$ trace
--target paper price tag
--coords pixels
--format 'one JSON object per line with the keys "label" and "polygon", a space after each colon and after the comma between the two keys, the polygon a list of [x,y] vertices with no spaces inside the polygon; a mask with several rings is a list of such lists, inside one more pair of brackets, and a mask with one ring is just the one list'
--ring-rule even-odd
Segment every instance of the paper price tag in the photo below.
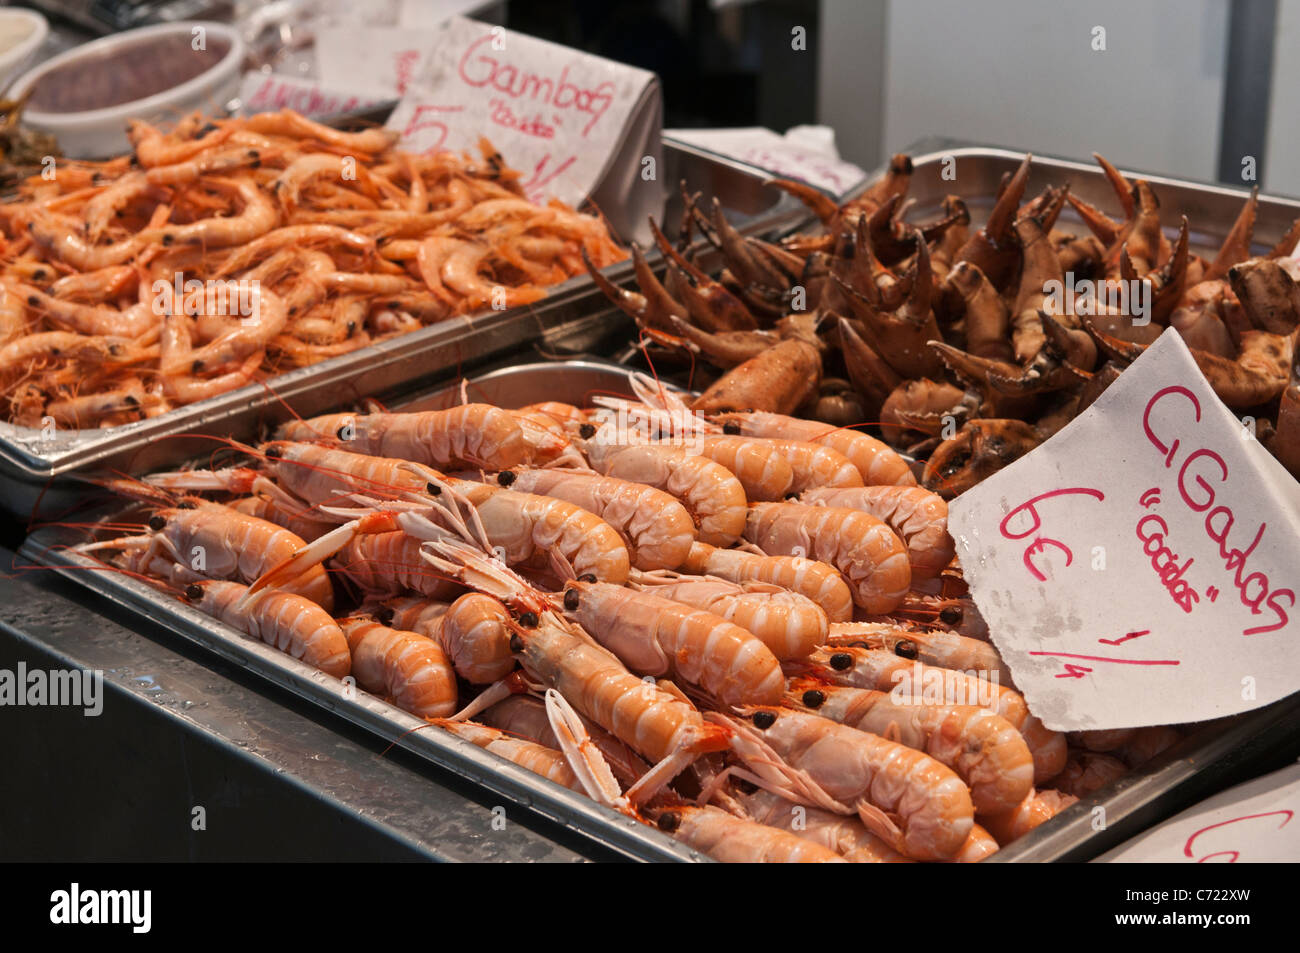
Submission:
{"label": "paper price tag", "polygon": [[1165,332],[1091,407],[1045,444],[952,501],[949,524],[974,598],[1033,713],[1055,730],[1105,729],[1199,721],[1260,707],[1300,689],[1300,487],[1217,398],[1177,332]]}
{"label": "paper price tag", "polygon": [[270,73],[252,72],[243,76],[240,89],[241,111],[245,114],[278,110],[289,108],[313,118],[326,117],[367,108],[391,97],[367,95],[328,88],[318,82]]}
{"label": "paper price tag", "polygon": [[1243,862],[1294,862],[1300,858],[1300,821],[1295,820],[1300,808],[1300,765],[1295,765],[1230,789],[1210,798],[1103,855],[1098,860],[1106,862],[1229,863]]}
{"label": "paper price tag", "polygon": [[331,87],[352,89],[390,98],[403,95],[423,69],[438,37],[437,29],[397,28],[387,27],[353,28],[334,27],[317,31],[315,43],[318,70],[322,84]]}
{"label": "paper price tag", "polygon": [[622,236],[639,233],[648,214],[660,214],[666,191],[659,174],[661,105],[658,81],[654,74],[496,27],[455,17],[439,29],[423,71],[411,85],[386,125],[402,134],[404,148],[420,152],[469,150],[476,153],[480,137],[487,137],[511,165],[523,172],[522,185],[531,200],[542,201],[554,197],[576,207],[590,196]]}
{"label": "paper price tag", "polygon": [[669,138],[697,146],[765,170],[775,176],[797,179],[826,190],[838,197],[844,197],[868,176],[857,166],[839,159],[833,148],[828,149],[821,143],[814,144],[761,127],[731,129],[673,130],[666,133]]}

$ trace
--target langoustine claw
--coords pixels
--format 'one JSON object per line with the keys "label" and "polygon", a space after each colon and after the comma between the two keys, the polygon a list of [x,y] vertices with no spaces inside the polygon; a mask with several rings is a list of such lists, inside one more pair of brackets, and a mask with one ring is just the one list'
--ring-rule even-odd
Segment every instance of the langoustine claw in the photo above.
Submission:
{"label": "langoustine claw", "polygon": [[1019,420],[1003,419],[981,419],[968,422],[952,439],[945,441],[930,455],[921,484],[946,499],[952,499],[1038,446],[1040,439],[1034,428]]}

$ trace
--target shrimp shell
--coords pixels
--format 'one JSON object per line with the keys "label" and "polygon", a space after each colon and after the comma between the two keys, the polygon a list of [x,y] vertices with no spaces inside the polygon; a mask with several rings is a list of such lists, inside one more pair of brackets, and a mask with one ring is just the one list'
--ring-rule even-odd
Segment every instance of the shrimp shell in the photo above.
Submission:
{"label": "shrimp shell", "polygon": [[626,543],[634,566],[641,570],[675,569],[684,561],[695,539],[694,522],[685,507],[673,495],[651,487],[616,478],[554,469],[514,470],[512,482],[498,481],[518,491],[563,499],[597,515],[614,528]]}
{"label": "shrimp shell", "polygon": [[509,646],[509,611],[496,599],[480,593],[465,593],[449,605],[418,597],[404,597],[386,601],[385,606],[393,612],[392,624],[437,640],[460,676],[472,684],[488,684],[505,677],[516,667]]}
{"label": "shrimp shell", "polygon": [[672,807],[658,815],[658,826],[689,847],[723,863],[832,863],[847,862],[839,854],[812,841],[782,830],[733,816],[716,807]]}
{"label": "shrimp shell", "polygon": [[192,584],[186,591],[187,598],[197,608],[254,638],[259,639],[329,675],[341,678],[350,673],[351,657],[346,636],[328,613],[315,603],[294,593],[272,590],[259,594],[251,605],[243,609],[236,608],[248,589],[239,583],[222,581],[203,581]]}
{"label": "shrimp shell", "polygon": [[966,672],[997,673],[998,683],[1015,688],[1009,669],[992,643],[967,638],[945,630],[928,630],[917,628],[904,628],[886,623],[852,622],[831,625],[826,644],[834,646],[864,643],[869,648],[882,648],[897,653],[899,644],[909,641],[917,650],[916,658],[927,665]]}
{"label": "shrimp shell", "polygon": [[[895,849],[916,860],[944,860],[953,857],[966,842],[973,824],[973,809],[968,788],[951,769],[922,752],[814,715],[785,708],[747,706],[742,712],[753,727],[738,719],[724,719],[737,730],[732,749],[756,773],[769,780],[782,774],[770,764],[773,755],[799,776],[790,782],[792,793],[799,799],[841,813],[857,813],[867,828]],[[799,777],[813,783],[810,790],[799,783]]]}
{"label": "shrimp shell", "polygon": [[916,486],[916,479],[908,464],[897,452],[881,441],[862,433],[849,429],[831,427],[825,423],[768,412],[723,413],[714,418],[725,424],[730,423],[740,428],[740,434],[758,437],[776,437],[817,444],[831,448],[848,458],[858,470],[864,484],[868,486],[901,485]]}
{"label": "shrimp shell", "polygon": [[438,718],[450,715],[457,709],[457,689],[454,672],[443,651],[435,641],[417,633],[391,628],[365,618],[353,617],[338,622],[352,650],[352,674],[363,689],[390,698],[397,707],[423,718]]}
{"label": "shrimp shell", "polygon": [[614,585],[571,581],[564,600],[571,617],[634,671],[644,675],[668,675],[698,686],[726,705],[775,703],[782,695],[785,680],[779,662],[769,649],[749,632],[719,616],[645,592]]}
{"label": "shrimp shell", "polygon": [[801,555],[828,563],[841,572],[851,585],[854,603],[870,613],[888,612],[903,600],[911,586],[911,572],[906,549],[888,525],[872,516],[855,510],[790,503],[756,503],[751,505],[745,532],[745,537],[769,555]]}
{"label": "shrimp shell", "polygon": [[995,814],[981,815],[980,822],[1000,845],[1005,847],[1078,801],[1078,797],[1048,789],[1039,791],[1031,791],[1022,802],[1012,809]]}
{"label": "shrimp shell", "polygon": [[955,554],[955,544],[947,529],[948,507],[942,497],[928,490],[913,486],[870,486],[848,489],[813,488],[802,493],[799,502],[860,510],[886,522],[907,545],[913,580],[927,579],[938,575],[952,560]]}
{"label": "shrimp shell", "polygon": [[698,541],[692,548],[681,570],[692,574],[714,576],[738,583],[754,582],[767,583],[798,593],[810,599],[821,608],[830,622],[846,621],[852,618],[853,608],[852,595],[848,585],[836,569],[826,563],[802,557],[770,556],[737,550],[720,549]]}
{"label": "shrimp shell", "polygon": [[750,632],[767,646],[780,661],[801,658],[826,641],[829,630],[825,612],[807,597],[774,585],[759,583],[739,584],[715,578],[676,576],[659,581],[643,575],[638,580],[638,586],[656,595],[705,610],[730,621]]}
{"label": "shrimp shell", "polygon": [[472,722],[439,720],[436,724],[463,739],[559,785],[584,794],[584,789],[561,752],[536,743],[508,735],[500,730]]}
{"label": "shrimp shell", "polygon": [[793,679],[790,684],[786,704],[924,752],[954,770],[969,786],[972,803],[978,813],[995,812],[1016,806],[1033,787],[1033,764],[1029,749],[1015,727],[1005,719],[979,706],[939,704],[895,700],[888,692],[832,686],[805,679]]}
{"label": "shrimp shell", "polygon": [[340,441],[356,452],[419,463],[440,468],[470,467],[494,470],[509,469],[530,462],[531,452],[524,430],[511,412],[486,404],[464,404],[447,410],[388,414],[332,414],[286,423],[277,430],[277,439],[311,441],[321,440]]}
{"label": "shrimp shell", "polygon": [[333,570],[344,575],[368,594],[392,597],[412,590],[430,599],[443,600],[455,597],[461,591],[459,585],[436,574],[421,557],[421,542],[400,530],[382,533],[357,535],[345,544],[332,559]]}
{"label": "shrimp shell", "polygon": [[593,466],[604,475],[642,484],[665,491],[682,502],[698,526],[698,540],[711,545],[730,546],[739,539],[744,530],[748,502],[743,485],[732,472],[720,464],[679,447],[646,445],[613,448],[612,453],[595,450],[588,443],[588,456]]}
{"label": "shrimp shell", "polygon": [[734,474],[741,484],[749,501],[776,501],[794,491],[795,473],[790,461],[772,444],[752,438],[733,436],[701,436],[694,437],[696,442],[691,449],[721,465]]}
{"label": "shrimp shell", "polygon": [[758,823],[789,832],[827,848],[842,856],[849,863],[914,863],[912,859],[895,850],[865,827],[860,819],[804,805],[797,805],[771,792],[760,789],[751,794],[737,794],[736,799],[750,817]]}

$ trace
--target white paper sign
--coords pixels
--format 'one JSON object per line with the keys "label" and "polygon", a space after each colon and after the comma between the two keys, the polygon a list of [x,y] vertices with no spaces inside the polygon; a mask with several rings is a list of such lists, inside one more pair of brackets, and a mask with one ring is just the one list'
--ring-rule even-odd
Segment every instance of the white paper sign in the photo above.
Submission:
{"label": "white paper sign", "polygon": [[245,114],[278,110],[289,108],[313,118],[327,117],[363,109],[391,97],[362,95],[356,92],[328,88],[317,82],[274,73],[251,72],[243,76],[240,89],[241,111]]}
{"label": "white paper sign", "polygon": [[763,169],[775,176],[798,179],[842,197],[867,178],[866,173],[857,166],[840,159],[831,139],[830,144],[808,127],[797,127],[783,135],[762,127],[723,129],[690,129],[672,130],[665,133],[668,138],[694,145]]}
{"label": "white paper sign", "polygon": [[1088,409],[1052,439],[952,501],[949,522],[972,594],[1033,713],[1055,730],[1105,729],[1199,721],[1257,708],[1300,689],[1300,487],[1214,395],[1179,334],[1168,330]]}
{"label": "white paper sign", "polygon": [[511,166],[523,172],[522,186],[534,202],[557,198],[576,207],[590,195],[620,234],[629,235],[648,215],[661,213],[666,189],[660,178],[661,98],[655,74],[496,27],[456,17],[440,28],[424,70],[408,90],[386,125],[402,133],[404,148],[419,152],[476,150],[480,137],[486,136]]}
{"label": "white paper sign", "polygon": [[334,27],[318,30],[315,42],[317,68],[322,84],[329,87],[350,89],[380,97],[395,98],[405,94],[415,78],[424,71],[428,57],[439,37],[436,29],[381,27]]}
{"label": "white paper sign", "polygon": [[1233,863],[1272,862],[1300,862],[1300,765],[1294,765],[1223,792],[1200,803],[1098,858],[1102,862]]}

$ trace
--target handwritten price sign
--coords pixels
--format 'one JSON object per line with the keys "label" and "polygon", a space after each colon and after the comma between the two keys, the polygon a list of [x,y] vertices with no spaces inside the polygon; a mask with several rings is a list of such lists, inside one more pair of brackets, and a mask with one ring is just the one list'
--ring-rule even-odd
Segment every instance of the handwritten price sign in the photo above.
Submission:
{"label": "handwritten price sign", "polygon": [[775,176],[799,179],[842,197],[867,177],[859,167],[839,159],[833,153],[812,148],[765,128],[750,127],[731,129],[682,129],[669,132],[669,137],[725,155],[765,170]]}
{"label": "handwritten price sign", "polygon": [[1232,788],[1197,805],[1104,855],[1101,859],[1110,862],[1233,863],[1269,862],[1295,862],[1300,856],[1300,822],[1295,818],[1300,809],[1300,765],[1295,765]]}
{"label": "handwritten price sign", "polygon": [[[535,202],[556,198],[576,207],[591,194],[607,215],[621,214],[630,203],[629,222],[643,221],[647,213],[661,210],[665,186],[659,182],[661,108],[658,81],[654,74],[482,23],[456,17],[442,27],[428,47],[429,54],[387,124],[402,133],[404,146],[415,151],[476,150],[480,137],[487,136],[511,165],[524,172],[523,188]],[[608,179],[616,190],[601,201],[601,188]]]}
{"label": "handwritten price sign", "polygon": [[1300,689],[1300,488],[1211,391],[1179,335],[1167,332],[1096,403],[1048,442],[951,503],[950,524],[973,595],[1034,714],[1056,730],[1106,729],[1205,720],[1262,706]]}

